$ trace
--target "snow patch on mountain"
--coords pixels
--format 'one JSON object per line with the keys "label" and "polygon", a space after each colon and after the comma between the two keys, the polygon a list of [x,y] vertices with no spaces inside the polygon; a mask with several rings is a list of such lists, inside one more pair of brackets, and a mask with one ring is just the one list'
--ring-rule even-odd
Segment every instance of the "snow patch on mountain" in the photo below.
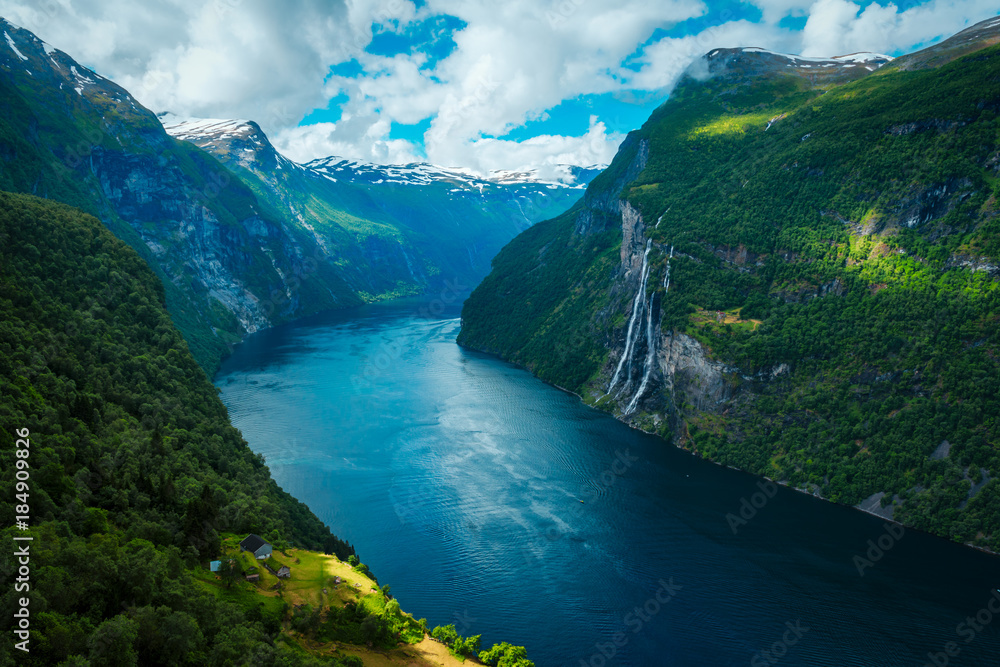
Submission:
{"label": "snow patch on mountain", "polygon": [[[474,188],[482,192],[485,187],[499,185],[540,184],[553,189],[566,188],[583,189],[586,185],[579,182],[568,165],[562,166],[567,182],[546,180],[538,177],[536,170],[520,171],[499,170],[490,172],[485,178],[470,169],[451,167],[442,167],[425,163],[411,163],[403,165],[380,165],[333,156],[309,161],[303,167],[331,178],[335,173],[345,180],[361,180],[377,183],[392,183],[404,185],[428,185],[435,182],[448,182],[470,189]],[[584,169],[601,169],[600,165]]]}
{"label": "snow patch on mountain", "polygon": [[8,33],[4,30],[4,36],[6,40],[8,45],[19,58],[23,61],[27,61],[29,59],[21,53],[17,48],[13,40]]}
{"label": "snow patch on mountain", "polygon": [[[400,165],[382,165],[333,156],[312,160],[304,164],[296,163],[279,154],[277,168],[287,167],[307,170],[330,181],[359,182],[377,185],[390,184],[413,186],[424,186],[436,183],[451,184],[453,192],[470,190],[482,194],[485,189],[498,186],[539,185],[547,189],[584,189],[592,176],[603,169],[606,165],[593,165],[585,167],[562,165],[558,167],[558,180],[547,180],[539,177],[537,170],[497,170],[483,176],[470,169],[458,167],[443,167],[425,163],[412,163]],[[166,112],[157,114],[166,132],[177,139],[189,141],[206,146],[233,139],[244,139],[259,147],[264,146],[258,138],[259,127],[244,119],[190,118]]]}
{"label": "snow patch on mountain", "polygon": [[[825,67],[834,67],[846,64],[867,64],[880,66],[893,60],[891,56],[869,52],[862,52],[823,58],[780,53],[757,47],[745,47],[739,50],[745,53],[761,53],[783,58],[789,60],[788,66],[808,67],[812,65],[800,63],[809,63]],[[717,55],[722,49],[716,49],[707,54],[710,57]]]}
{"label": "snow patch on mountain", "polygon": [[95,83],[95,81],[89,77],[81,73],[77,70],[75,66],[71,66],[70,69],[72,75],[82,84],[86,84],[91,85]]}
{"label": "snow patch on mountain", "polygon": [[219,139],[241,137],[253,132],[247,120],[230,119],[190,118],[181,117],[168,112],[159,115],[161,123],[169,134],[177,139],[186,140],[204,138],[209,135]]}

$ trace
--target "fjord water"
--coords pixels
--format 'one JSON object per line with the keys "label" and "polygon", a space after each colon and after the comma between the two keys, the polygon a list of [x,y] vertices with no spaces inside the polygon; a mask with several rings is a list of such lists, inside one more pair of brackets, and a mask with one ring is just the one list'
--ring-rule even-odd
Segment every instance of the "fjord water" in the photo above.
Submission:
{"label": "fjord water", "polygon": [[[323,315],[253,335],[226,361],[215,380],[232,419],[254,450],[264,455],[275,479],[347,540],[406,610],[434,625],[454,623],[462,635],[482,633],[484,646],[501,641],[524,645],[539,667],[562,665],[924,665],[995,665],[1000,655],[1000,620],[987,607],[1000,580],[1000,559],[913,530],[892,536],[880,519],[779,487],[762,489],[758,478],[709,463],[620,423],[507,363],[457,346],[459,305],[402,301]],[[734,531],[726,515],[741,515],[749,518]]]}

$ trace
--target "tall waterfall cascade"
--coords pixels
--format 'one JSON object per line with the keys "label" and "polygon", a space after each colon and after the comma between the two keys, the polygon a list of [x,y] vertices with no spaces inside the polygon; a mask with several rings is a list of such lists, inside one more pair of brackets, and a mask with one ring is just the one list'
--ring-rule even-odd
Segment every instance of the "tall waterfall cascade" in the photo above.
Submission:
{"label": "tall waterfall cascade", "polygon": [[649,298],[649,304],[647,308],[646,327],[646,339],[647,349],[646,356],[644,360],[642,380],[638,389],[632,398],[625,411],[625,415],[633,413],[639,400],[643,397],[649,382],[650,375],[655,365],[656,359],[656,339],[653,320],[653,301],[657,292],[653,292]]}
{"label": "tall waterfall cascade", "polygon": [[[605,396],[610,395],[617,387],[616,398],[623,395],[631,397],[625,409],[625,415],[634,413],[640,400],[644,397],[650,385],[652,374],[656,366],[658,316],[654,318],[657,293],[656,291],[645,297],[651,269],[648,258],[653,245],[650,238],[647,242],[642,264],[640,284],[633,300],[631,313],[626,333],[625,347],[619,360]],[[645,353],[641,359],[641,378],[635,391],[634,372],[639,366],[636,357],[640,355],[643,341],[645,345]],[[669,287],[669,258],[663,285]],[[673,257],[673,247],[669,256]]]}
{"label": "tall waterfall cascade", "polygon": [[[646,339],[647,349],[643,367],[643,374],[639,387],[626,408],[625,415],[632,414],[635,410],[639,401],[644,396],[647,389],[652,371],[655,367],[656,359],[656,344],[657,340],[653,320],[653,300],[656,295],[655,291],[649,298],[649,303],[646,309]],[[664,297],[669,290],[670,278],[670,265],[674,252],[674,247],[672,244],[666,265],[663,283]]]}
{"label": "tall waterfall cascade", "polygon": [[631,383],[632,359],[634,349],[639,333],[635,326],[637,319],[641,321],[642,313],[645,303],[644,299],[649,272],[648,258],[651,248],[652,240],[648,239],[646,244],[641,271],[641,279],[639,288],[633,301],[632,310],[626,334],[626,345],[605,396],[609,395],[613,391],[621,376],[622,370],[627,368],[626,378],[622,390],[628,388]]}

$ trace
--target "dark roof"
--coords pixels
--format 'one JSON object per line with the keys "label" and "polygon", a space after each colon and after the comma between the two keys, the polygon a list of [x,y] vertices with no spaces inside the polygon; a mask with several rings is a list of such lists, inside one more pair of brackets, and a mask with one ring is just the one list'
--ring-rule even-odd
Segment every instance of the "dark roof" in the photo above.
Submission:
{"label": "dark roof", "polygon": [[261,547],[268,543],[259,536],[255,534],[250,534],[240,543],[240,547],[245,550],[255,553]]}

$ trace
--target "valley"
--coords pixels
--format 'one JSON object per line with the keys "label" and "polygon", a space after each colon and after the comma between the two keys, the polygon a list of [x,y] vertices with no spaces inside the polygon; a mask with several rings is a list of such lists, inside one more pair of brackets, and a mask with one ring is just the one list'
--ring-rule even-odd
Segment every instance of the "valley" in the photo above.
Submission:
{"label": "valley", "polygon": [[488,272],[490,258],[510,239],[531,224],[569,208],[599,168],[566,170],[567,182],[543,182],[527,174],[498,174],[492,181],[420,164],[397,168],[404,178],[367,178],[373,166],[343,162],[337,179],[326,173],[330,165],[300,166],[277,153],[253,121],[166,121],[178,139],[169,134],[156,115],[141,106],[130,93],[22,29],[3,21],[0,25],[14,47],[0,50],[4,106],[0,188],[63,201],[98,217],[152,266],[167,288],[167,306],[195,356],[209,375],[242,337],[263,328],[325,310],[438,290],[447,282],[473,286]]}
{"label": "valley", "polygon": [[[280,667],[485,664],[493,667],[784,664],[830,665],[991,664],[1000,644],[992,609],[1000,534],[1000,18],[964,19],[955,35],[914,35],[939,6],[870,6],[843,20],[880,29],[839,34],[825,9],[754,8],[676,18],[577,3],[518,21],[514,36],[498,37],[523,6],[476,17],[468,7],[396,3],[375,15],[357,3],[286,7],[266,20],[255,2],[128,9],[26,8],[14,3],[0,25],[0,448],[1,533],[22,549],[0,557],[0,600],[21,643],[0,649],[0,665],[255,665]],[[143,15],[170,36],[212,37],[211,48],[141,39]],[[276,27],[285,14],[308,28],[283,48]],[[259,561],[238,546],[251,533],[271,556]],[[822,45],[853,44],[843,56],[814,56]],[[853,48],[868,34],[876,44],[896,57]],[[74,56],[42,40],[43,31],[74,46]]]}

